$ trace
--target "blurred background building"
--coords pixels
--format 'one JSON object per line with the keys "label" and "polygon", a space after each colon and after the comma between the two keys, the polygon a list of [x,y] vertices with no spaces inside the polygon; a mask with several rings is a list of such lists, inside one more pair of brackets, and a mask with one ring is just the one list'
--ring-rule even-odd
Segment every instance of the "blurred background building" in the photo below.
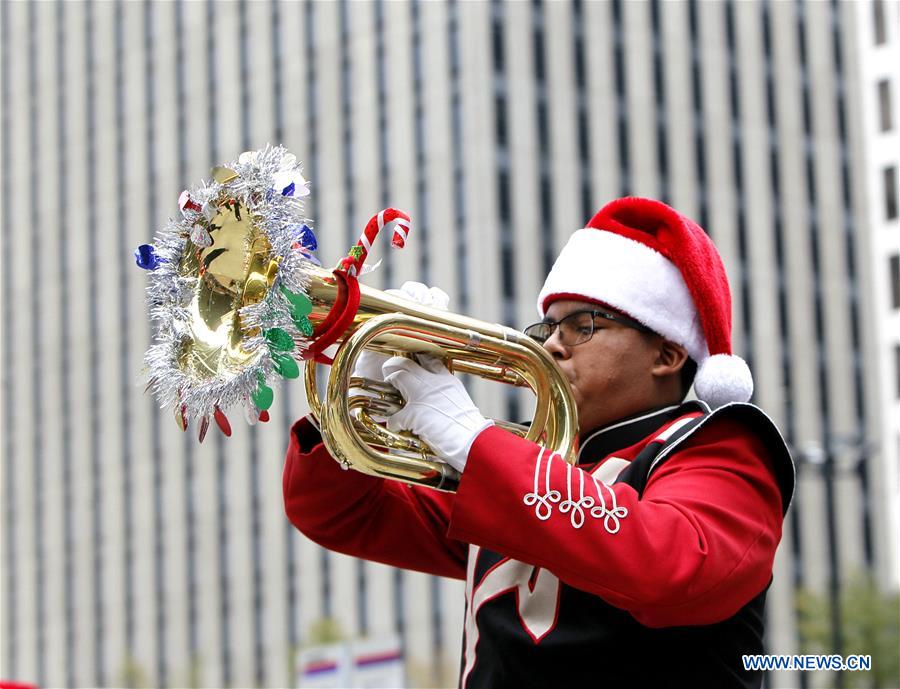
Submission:
{"label": "blurred background building", "polygon": [[[522,327],[535,319],[535,296],[561,244],[607,200],[626,193],[658,197],[698,220],[719,245],[733,283],[736,349],[756,372],[755,402],[772,414],[796,453],[798,482],[769,597],[769,648],[786,654],[806,648],[797,602],[808,592],[825,600],[830,649],[859,654],[835,605],[858,572],[871,574],[882,592],[900,584],[900,222],[898,218],[898,3],[894,1],[445,1],[437,2],[2,2],[2,448],[1,676],[50,686],[293,687],[297,651],[333,638],[399,638],[410,686],[452,686],[456,683],[463,611],[463,585],[326,553],[293,530],[282,513],[281,470],[290,424],[307,410],[299,384],[279,390],[270,424],[251,428],[238,423],[230,440],[213,431],[202,446],[143,394],[141,359],[151,337],[143,299],[145,274],[134,266],[132,251],[177,211],[178,193],[244,150],[282,142],[304,162],[323,263],[338,260],[373,213],[389,205],[410,211],[415,224],[407,250],[390,254],[366,282],[387,287],[412,279],[439,285],[452,295],[452,310]],[[476,381],[472,392],[490,413],[516,418],[528,411],[526,400]],[[776,673],[765,680],[772,687],[816,686],[836,678]]]}

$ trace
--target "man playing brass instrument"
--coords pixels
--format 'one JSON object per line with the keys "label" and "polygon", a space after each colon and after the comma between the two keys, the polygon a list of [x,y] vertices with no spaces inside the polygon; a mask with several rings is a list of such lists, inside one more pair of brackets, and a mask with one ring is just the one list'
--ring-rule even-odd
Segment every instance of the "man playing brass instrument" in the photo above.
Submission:
{"label": "man playing brass instrument", "polygon": [[[459,381],[435,359],[389,358],[382,367],[384,378],[401,392],[407,405],[386,420],[390,430],[411,430],[463,475],[457,493],[449,494],[342,470],[328,455],[311,420],[301,419],[293,428],[284,473],[285,511],[299,530],[326,548],[392,565],[466,580],[466,612],[460,680],[461,687],[760,687],[762,675],[744,670],[741,655],[762,653],[764,601],[794,481],[791,459],[779,432],[763,412],[750,404],[752,380],[745,363],[731,353],[730,291],[719,253],[701,228],[663,203],[624,197],[605,206],[563,248],[538,297],[542,321],[526,329],[553,357],[571,384],[580,419],[580,450],[574,467],[540,446],[497,427],[480,413]],[[692,382],[699,401],[683,402]]]}

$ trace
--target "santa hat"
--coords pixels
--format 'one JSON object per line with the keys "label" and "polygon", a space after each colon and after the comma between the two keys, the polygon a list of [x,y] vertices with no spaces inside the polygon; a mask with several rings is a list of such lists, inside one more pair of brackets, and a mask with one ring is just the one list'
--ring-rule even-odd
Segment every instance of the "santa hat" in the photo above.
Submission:
{"label": "santa hat", "polygon": [[663,203],[648,199],[629,197],[616,200],[603,207],[584,228],[575,232],[560,253],[539,295],[537,308],[542,318],[551,302],[562,299],[579,299],[603,303],[624,313],[666,338],[685,347],[689,355],[699,366],[693,385],[697,396],[715,408],[730,402],[747,402],[753,393],[752,376],[745,362],[731,352],[731,297],[725,268],[713,243],[697,224]]}

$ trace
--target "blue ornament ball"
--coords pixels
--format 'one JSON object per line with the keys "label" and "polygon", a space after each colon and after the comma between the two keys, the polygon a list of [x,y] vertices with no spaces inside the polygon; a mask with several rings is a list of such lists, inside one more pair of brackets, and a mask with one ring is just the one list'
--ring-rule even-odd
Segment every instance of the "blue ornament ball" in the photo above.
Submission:
{"label": "blue ornament ball", "polygon": [[154,270],[158,268],[161,260],[155,253],[155,247],[149,244],[142,244],[135,249],[134,254],[137,266],[146,270]]}
{"label": "blue ornament ball", "polygon": [[304,223],[297,232],[297,240],[303,247],[309,251],[315,251],[317,248],[317,242],[315,234],[309,226]]}

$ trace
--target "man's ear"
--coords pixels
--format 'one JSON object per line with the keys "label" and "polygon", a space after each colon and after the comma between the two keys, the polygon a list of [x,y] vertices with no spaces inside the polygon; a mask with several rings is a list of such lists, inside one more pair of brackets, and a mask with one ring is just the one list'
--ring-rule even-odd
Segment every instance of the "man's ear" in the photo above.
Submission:
{"label": "man's ear", "polygon": [[689,357],[686,349],[682,346],[666,339],[662,338],[657,353],[657,357],[652,370],[653,375],[662,377],[677,374],[685,364]]}

